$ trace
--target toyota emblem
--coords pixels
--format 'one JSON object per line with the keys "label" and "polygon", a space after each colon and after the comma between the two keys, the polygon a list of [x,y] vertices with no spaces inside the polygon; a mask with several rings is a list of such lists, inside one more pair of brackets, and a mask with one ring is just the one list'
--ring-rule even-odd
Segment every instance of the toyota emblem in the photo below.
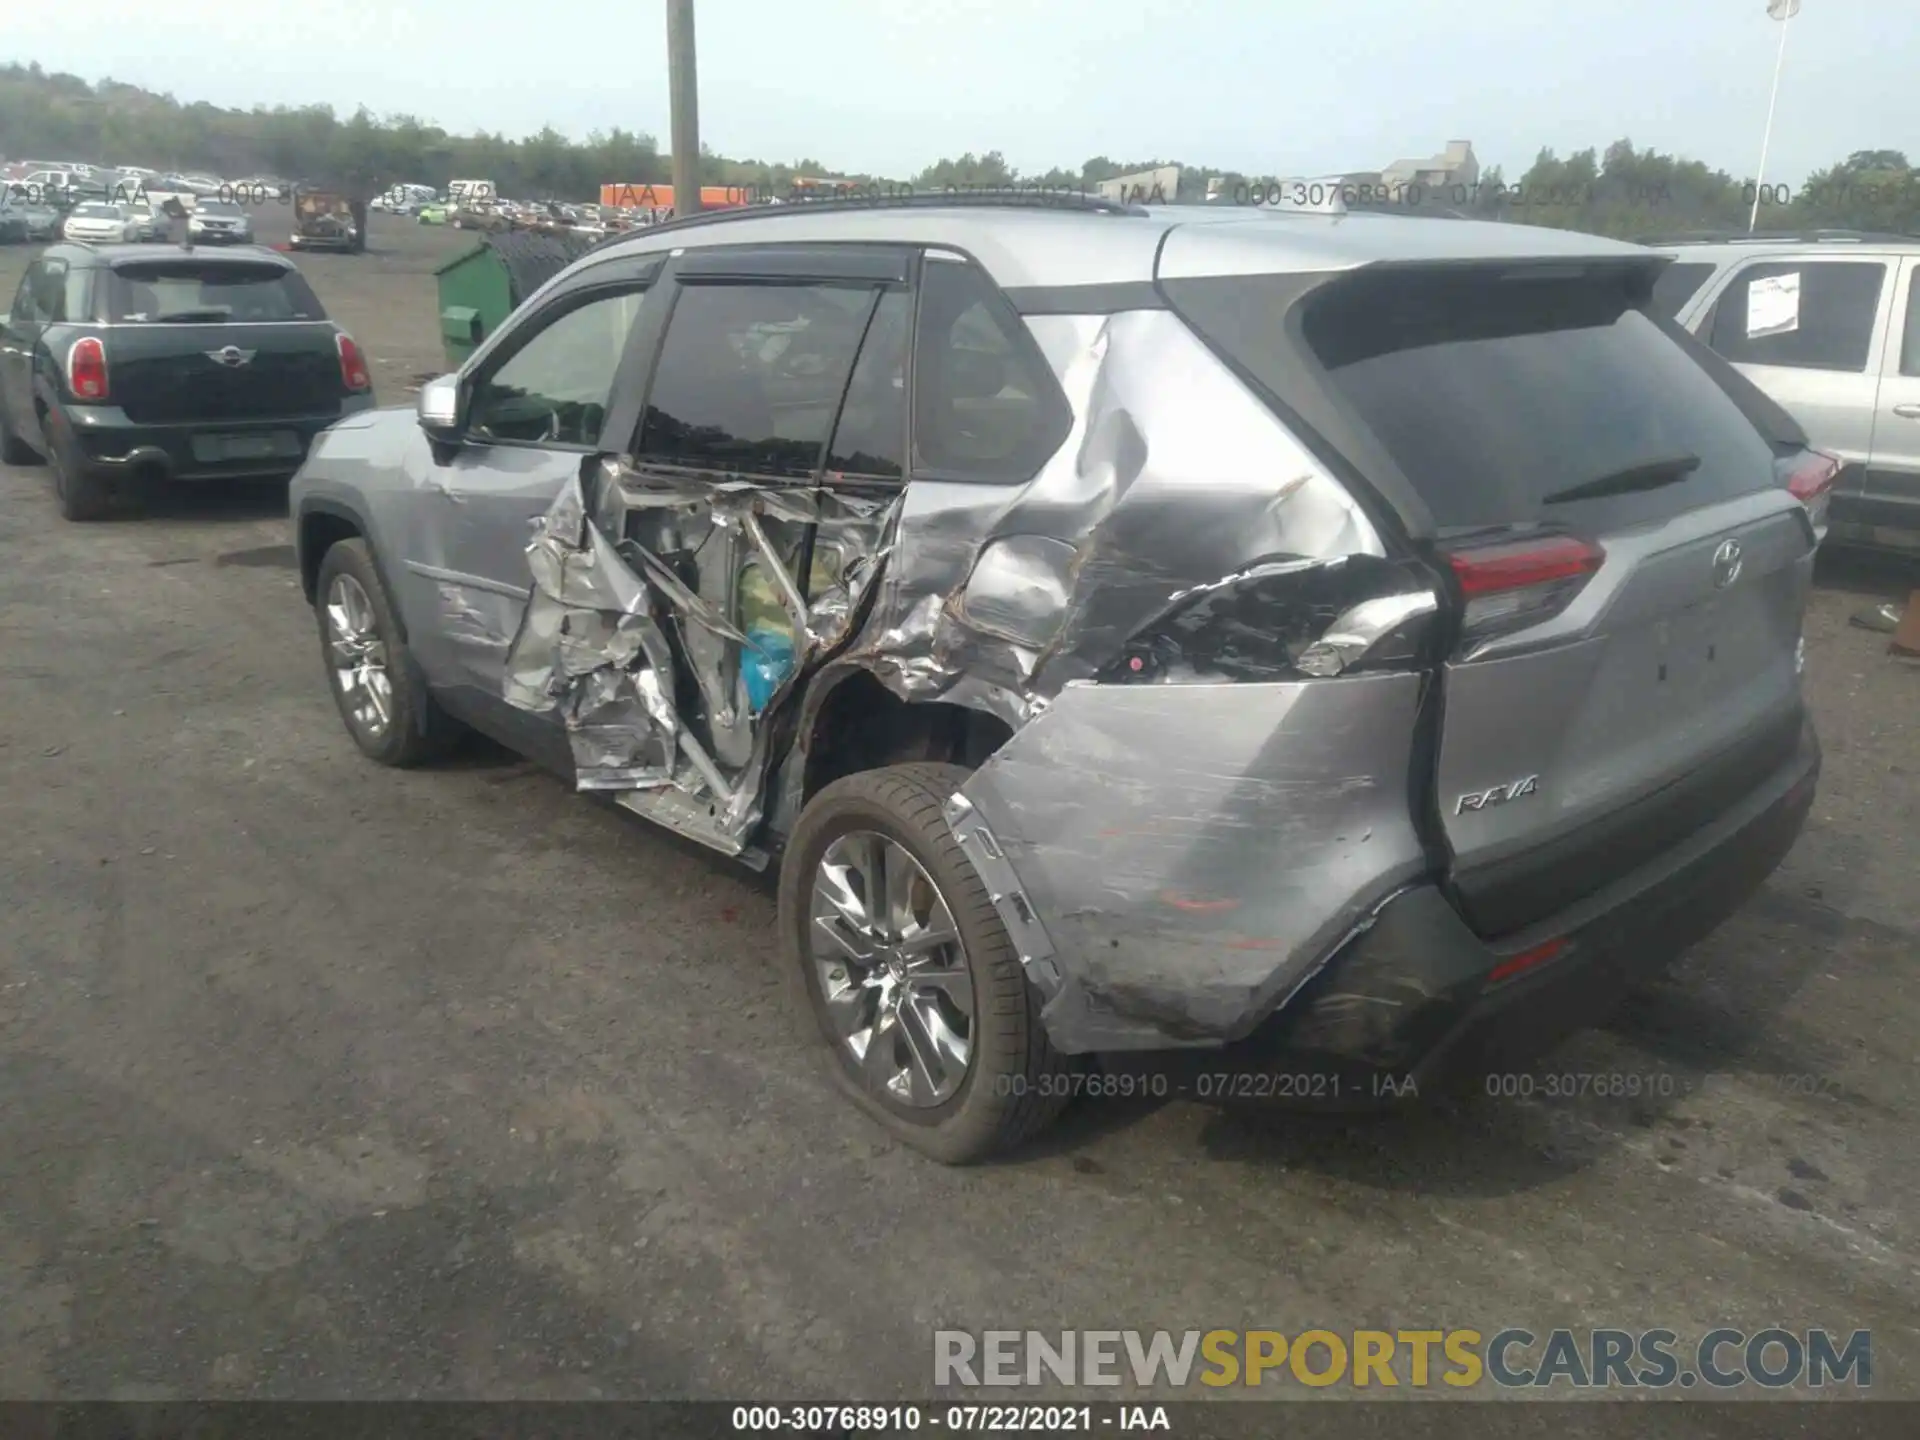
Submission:
{"label": "toyota emblem", "polygon": [[1712,558],[1713,585],[1718,589],[1728,588],[1739,578],[1743,564],[1742,546],[1734,539],[1727,539],[1720,544]]}

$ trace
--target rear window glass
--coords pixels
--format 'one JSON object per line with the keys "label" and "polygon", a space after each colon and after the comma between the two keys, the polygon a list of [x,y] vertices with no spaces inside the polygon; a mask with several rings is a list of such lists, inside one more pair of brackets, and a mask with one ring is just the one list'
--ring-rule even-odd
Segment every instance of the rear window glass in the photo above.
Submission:
{"label": "rear window glass", "polygon": [[183,258],[116,266],[111,291],[114,320],[129,323],[173,323],[262,322],[326,319],[321,303],[298,271],[278,266],[200,262]]}
{"label": "rear window glass", "polygon": [[[1369,276],[1335,284],[1305,301],[1303,336],[1351,413],[1374,434],[1446,531],[1544,521],[1596,534],[1656,520],[1774,484],[1772,447],[1714,379],[1640,308],[1624,276],[1541,278],[1447,270]],[[1584,499],[1557,499],[1566,491],[1677,459],[1698,460],[1677,483]],[[1241,362],[1284,398],[1289,376],[1259,373],[1259,356]],[[1261,281],[1238,278],[1244,294],[1219,301],[1258,306]]]}
{"label": "rear window glass", "polygon": [[88,203],[77,206],[73,212],[75,218],[108,219],[123,219],[126,213],[116,205],[101,203]]}
{"label": "rear window glass", "polygon": [[1696,294],[1717,266],[1709,262],[1679,262],[1668,266],[1659,276],[1653,288],[1652,307],[1656,312],[1673,318]]}

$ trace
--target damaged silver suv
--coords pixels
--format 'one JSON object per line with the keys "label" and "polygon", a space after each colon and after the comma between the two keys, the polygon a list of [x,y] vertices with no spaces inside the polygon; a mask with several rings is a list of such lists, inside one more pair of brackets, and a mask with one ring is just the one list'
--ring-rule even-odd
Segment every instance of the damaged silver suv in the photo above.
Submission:
{"label": "damaged silver suv", "polygon": [[779,865],[779,946],[845,1091],[895,1134],[944,1161],[973,1160],[1033,1133],[1059,1110],[1087,1056],[1156,1051],[1151,1066],[1287,1076],[1286,1093],[1347,1105],[1521,1062],[1719,922],[1769,875],[1803,826],[1820,763],[1801,695],[1801,629],[1818,515],[1836,467],[1755,387],[1649,307],[1663,256],[1553,229],[1402,217],[1149,209],[1093,201],[979,196],[879,206],[839,201],[691,218],[612,240],[556,276],[411,412],[350,416],[321,436],[292,490],[301,571],[346,729],[372,759],[408,766],[473,726],[648,819],[756,867]]}

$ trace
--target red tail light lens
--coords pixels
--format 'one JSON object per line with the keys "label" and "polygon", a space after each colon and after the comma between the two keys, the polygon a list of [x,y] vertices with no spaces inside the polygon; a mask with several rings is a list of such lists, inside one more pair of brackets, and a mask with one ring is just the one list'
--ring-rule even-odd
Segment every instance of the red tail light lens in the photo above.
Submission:
{"label": "red tail light lens", "polygon": [[353,339],[344,333],[335,335],[340,364],[342,383],[350,391],[364,391],[371,388],[371,380],[365,357]]}
{"label": "red tail light lens", "polygon": [[1573,537],[1553,536],[1452,550],[1446,557],[1466,602],[1462,635],[1463,646],[1540,623],[1564,610],[1606,559],[1601,547]]}
{"label": "red tail light lens", "polygon": [[1807,450],[1781,460],[1776,465],[1787,490],[1806,508],[1817,537],[1824,535],[1832,492],[1842,472],[1842,462],[1838,457],[1815,450]]}
{"label": "red tail light lens", "polygon": [[108,374],[102,341],[94,337],[84,337],[75,342],[69,352],[67,360],[67,381],[69,391],[79,400],[93,402],[105,401],[108,395]]}

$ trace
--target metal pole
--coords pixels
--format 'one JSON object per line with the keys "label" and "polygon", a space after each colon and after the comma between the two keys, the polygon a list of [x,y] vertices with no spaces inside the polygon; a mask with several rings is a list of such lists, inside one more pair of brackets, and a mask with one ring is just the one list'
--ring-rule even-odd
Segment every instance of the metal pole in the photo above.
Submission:
{"label": "metal pole", "polygon": [[667,0],[673,195],[676,218],[701,211],[696,57],[693,0]]}
{"label": "metal pole", "polygon": [[1758,174],[1756,178],[1755,195],[1749,221],[1749,235],[1755,232],[1770,141],[1783,66],[1787,33],[1792,21],[1790,16],[1780,21],[1781,33],[1765,130]]}

